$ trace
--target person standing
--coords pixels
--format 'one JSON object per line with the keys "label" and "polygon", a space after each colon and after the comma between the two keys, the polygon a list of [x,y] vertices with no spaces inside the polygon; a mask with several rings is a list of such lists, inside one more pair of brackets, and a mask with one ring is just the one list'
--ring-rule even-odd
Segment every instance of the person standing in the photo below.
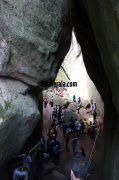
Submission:
{"label": "person standing", "polygon": [[28,152],[25,154],[19,155],[18,158],[19,156],[22,160],[23,166],[22,164],[23,168],[25,168],[29,171],[28,172],[30,171],[30,167],[32,162],[31,155],[30,157],[29,152]]}
{"label": "person standing", "polygon": [[34,180],[42,180],[43,178],[44,167],[43,166],[43,153],[38,149],[36,153],[34,155],[33,162],[32,171],[32,175]]}
{"label": "person standing", "polygon": [[77,139],[75,135],[74,135],[71,142],[72,150],[74,154],[75,152],[77,143],[78,139],[78,137]]}
{"label": "person standing", "polygon": [[66,134],[65,143],[66,141],[66,151],[69,152],[69,147],[68,146],[70,139],[69,138],[69,134]]}
{"label": "person standing", "polygon": [[81,107],[81,98],[79,96],[78,101],[77,107],[78,113],[79,115],[79,111]]}
{"label": "person standing", "polygon": [[51,107],[53,107],[54,101],[53,95],[52,98],[50,102]]}
{"label": "person standing", "polygon": [[44,98],[44,108],[47,108],[48,101],[47,98]]}
{"label": "person standing", "polygon": [[60,124],[61,117],[61,113],[58,109],[57,117],[58,121],[58,124]]}
{"label": "person standing", "polygon": [[75,153],[73,157],[73,159],[71,165],[71,180],[77,180],[75,179],[80,180],[84,180],[86,177],[87,179],[89,166],[88,163],[88,161],[87,161],[85,153],[83,148],[81,148],[80,152]]}
{"label": "person standing", "polygon": [[76,102],[76,97],[77,96],[73,95],[73,102]]}
{"label": "person standing", "polygon": [[62,126],[63,132],[63,136],[65,137],[67,129],[68,129],[68,125],[65,123],[64,122]]}
{"label": "person standing", "polygon": [[22,167],[19,167],[15,169],[13,173],[13,180],[21,180],[19,179],[25,180],[29,180],[28,174],[28,170],[27,169]]}
{"label": "person standing", "polygon": [[93,110],[94,106],[93,100],[91,100],[90,105],[90,113],[93,114]]}
{"label": "person standing", "polygon": [[95,125],[96,121],[97,113],[95,110],[93,113],[93,122]]}
{"label": "person standing", "polygon": [[54,161],[57,165],[59,163],[60,149],[60,142],[55,138],[57,137],[54,137],[52,143],[52,155],[54,159]]}
{"label": "person standing", "polygon": [[56,119],[56,110],[57,109],[53,108],[52,115],[52,121]]}

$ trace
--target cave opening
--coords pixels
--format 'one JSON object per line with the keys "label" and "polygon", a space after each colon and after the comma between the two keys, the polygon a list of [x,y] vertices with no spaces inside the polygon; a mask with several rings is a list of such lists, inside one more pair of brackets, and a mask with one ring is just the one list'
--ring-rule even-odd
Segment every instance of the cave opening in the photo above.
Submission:
{"label": "cave opening", "polygon": [[[83,59],[82,52],[81,48],[76,39],[75,35],[73,30],[72,35],[72,39],[70,48],[58,72],[57,76],[53,85],[49,88],[43,92],[43,101],[44,99],[43,108],[43,135],[46,139],[49,127],[52,129],[52,125],[54,120],[53,115],[54,109],[58,111],[60,106],[62,110],[63,118],[64,122],[68,124],[72,116],[76,122],[76,118],[78,121],[83,120],[87,125],[84,134],[84,138],[82,134],[80,138],[79,136],[79,141],[77,146],[77,150],[84,146],[88,161],[90,158],[91,164],[89,169],[89,173],[94,174],[88,177],[89,180],[93,178],[97,180],[102,179],[103,175],[103,131],[104,109],[104,105],[100,95],[96,87],[88,75]],[[70,135],[69,152],[66,151],[65,146],[65,139],[63,135],[63,126],[60,122],[57,114],[55,121],[57,128],[57,138],[61,144],[61,151],[63,151],[60,156],[60,162],[56,170],[61,173],[67,177],[69,177],[70,171],[71,170],[72,154],[71,143],[72,135]],[[90,123],[94,124],[94,117],[90,110],[90,108],[86,106],[89,105],[92,99],[94,104],[96,102],[96,112],[97,114],[96,119],[98,126],[96,130],[96,137],[92,140],[90,136]],[[78,115],[78,102],[79,96],[81,99],[81,108]],[[75,94],[76,102],[73,101],[73,97]],[[71,82],[71,88],[66,86],[70,86],[69,82]],[[66,162],[68,167],[64,167]],[[53,100],[53,106],[50,104]],[[74,81],[76,83],[73,88]],[[59,115],[60,119],[62,116]],[[93,154],[91,158],[91,154]],[[61,165],[64,164],[64,166]]]}

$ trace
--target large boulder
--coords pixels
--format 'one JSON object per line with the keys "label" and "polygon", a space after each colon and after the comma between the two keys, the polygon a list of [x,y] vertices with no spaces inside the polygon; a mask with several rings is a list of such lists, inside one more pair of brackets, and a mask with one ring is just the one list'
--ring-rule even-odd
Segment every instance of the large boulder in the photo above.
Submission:
{"label": "large boulder", "polygon": [[64,121],[68,123],[70,121],[71,117],[74,119],[75,119],[79,120],[79,116],[70,109],[65,109],[64,112]]}
{"label": "large boulder", "polygon": [[71,20],[71,0],[54,0],[50,1],[44,0],[19,0],[21,1],[13,0],[1,0],[0,3],[0,76],[8,76],[22,81],[33,86],[44,86],[48,87],[54,80],[61,63],[63,60],[70,46],[72,25]]}
{"label": "large boulder", "polygon": [[102,1],[98,0],[97,1],[89,0],[91,1],[85,0],[75,0],[74,3],[74,12],[73,21],[75,33],[78,41],[81,46],[83,56],[84,60],[88,73],[90,77],[93,81],[101,95],[101,96],[104,101],[104,141],[104,165],[105,163],[104,172],[104,180],[117,180],[119,176],[119,147],[118,143],[119,133],[119,113],[118,109],[119,105],[119,73],[118,69],[119,65],[119,35],[118,37],[119,31],[119,1],[110,0],[107,2],[106,0]]}
{"label": "large boulder", "polygon": [[0,162],[1,162],[0,166],[1,166],[20,150],[27,140],[29,136],[30,136],[38,122],[40,118],[40,113],[37,106],[37,101],[32,97],[28,94],[26,94],[26,92],[29,87],[21,82],[9,79],[4,78],[0,78]]}

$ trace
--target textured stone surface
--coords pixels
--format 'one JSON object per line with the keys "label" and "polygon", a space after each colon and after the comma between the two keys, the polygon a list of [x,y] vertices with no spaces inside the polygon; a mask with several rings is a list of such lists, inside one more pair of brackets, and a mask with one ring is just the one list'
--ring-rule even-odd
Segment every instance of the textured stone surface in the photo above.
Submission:
{"label": "textured stone surface", "polygon": [[18,81],[11,80],[4,78],[0,78],[0,159],[1,163],[0,166],[5,162],[9,160],[13,155],[19,151],[27,140],[28,137],[30,136],[38,122],[40,115],[39,111],[37,107],[37,103],[34,98],[33,98],[28,94],[24,95],[24,94],[28,88],[28,86]]}
{"label": "textured stone surface", "polygon": [[[119,109],[118,111],[119,103],[119,85],[118,87],[119,81],[119,60],[118,62],[119,56],[119,2],[114,0],[109,0],[108,2],[105,0],[103,2],[99,0],[95,2],[94,1],[90,1],[90,2],[86,0],[87,1],[83,1],[92,26],[99,51],[101,55],[101,57],[102,63],[108,79],[112,94],[112,99],[116,110],[118,115],[118,118],[113,118],[113,120],[112,121],[110,117],[108,120],[109,122],[105,124],[105,133],[106,131],[108,137],[106,139],[105,160],[105,175],[104,179],[113,180],[117,180],[119,176],[119,148],[118,144],[119,130]],[[110,109],[108,107],[108,114]],[[112,108],[111,112],[113,110],[113,106]],[[114,126],[112,125],[115,124]]]}
{"label": "textured stone surface", "polygon": [[[77,82],[77,87],[70,87],[66,90],[69,94],[70,99],[72,102],[72,98],[75,93],[76,97],[76,99],[77,101],[79,96],[80,96],[84,107],[85,106],[93,99],[93,101],[97,103],[97,109],[102,113],[100,114],[104,114],[104,105],[100,96],[100,95],[91,79],[90,78],[86,70],[81,51],[81,48],[79,44],[77,43],[76,38],[73,31],[72,35],[72,39],[70,49],[62,64],[62,65],[66,71],[70,78],[70,83],[71,82]],[[67,78],[66,80],[64,73],[61,72],[57,74],[66,82],[69,81]],[[60,79],[59,77],[56,79]]]}
{"label": "textured stone surface", "polygon": [[119,63],[118,61],[119,57],[119,35],[118,37],[119,32],[118,28],[119,28],[118,24],[119,16],[119,3],[113,0],[105,1],[107,0],[101,1],[76,0],[74,3],[74,17],[73,19],[74,23],[74,27],[77,39],[81,46],[85,64],[87,69],[88,73],[95,84],[103,99],[105,104],[104,108],[105,112],[104,125],[104,139],[105,137],[104,146],[105,153],[104,160],[105,164],[104,173],[104,180],[117,180],[119,176],[119,148],[118,144],[119,130],[119,113],[118,109],[119,105],[119,94],[118,96],[119,88],[119,73],[118,69]]}
{"label": "textured stone surface", "polygon": [[69,122],[71,117],[74,119],[78,119],[79,121],[79,119],[78,115],[74,113],[71,109],[67,109],[65,110],[64,111],[64,118],[65,122]]}
{"label": "textured stone surface", "polygon": [[59,67],[70,46],[71,28],[72,28],[71,17],[71,0],[56,0],[49,1],[45,0],[19,0],[21,1],[13,0],[1,0],[0,3],[0,76],[7,76],[15,78],[20,80],[26,83],[34,86],[38,86],[42,87],[43,83],[49,82],[53,82],[56,76]]}

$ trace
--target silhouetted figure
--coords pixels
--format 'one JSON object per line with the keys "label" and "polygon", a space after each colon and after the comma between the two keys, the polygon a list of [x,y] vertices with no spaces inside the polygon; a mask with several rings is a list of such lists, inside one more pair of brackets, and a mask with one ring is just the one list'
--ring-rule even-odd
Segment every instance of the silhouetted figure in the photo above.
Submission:
{"label": "silhouetted figure", "polygon": [[96,134],[96,126],[93,122],[91,134],[92,139],[94,139]]}
{"label": "silhouetted figure", "polygon": [[79,115],[79,111],[81,107],[81,98],[79,96],[77,106],[78,113]]}
{"label": "silhouetted figure", "polygon": [[32,171],[32,175],[34,180],[42,180],[43,178],[43,170],[44,172],[43,165],[43,154],[40,150],[36,150],[38,151],[34,154],[33,162]]}
{"label": "silhouetted figure", "polygon": [[66,123],[63,123],[62,127],[63,129],[63,135],[65,138],[66,132],[68,127]]}
{"label": "silhouetted figure", "polygon": [[71,142],[72,150],[74,154],[75,152],[77,143],[78,139],[78,137],[77,139],[75,135],[74,135]]}
{"label": "silhouetted figure", "polygon": [[54,160],[54,161],[57,165],[59,163],[60,149],[60,143],[56,138],[55,136],[54,139],[52,141],[52,156]]}
{"label": "silhouetted figure", "polygon": [[47,98],[44,98],[44,108],[47,108],[48,101]]}
{"label": "silhouetted figure", "polygon": [[93,116],[93,122],[95,125],[96,121],[97,113],[94,109]]}
{"label": "silhouetted figure", "polygon": [[73,180],[76,179],[80,179],[82,180],[87,177],[88,171],[89,166],[88,168],[88,162],[86,158],[85,153],[83,148],[81,148],[80,152],[74,154],[74,155],[71,166],[71,177]]}
{"label": "silhouetted figure", "polygon": [[77,137],[80,137],[81,131],[81,123],[77,120],[75,123],[75,127],[77,135]]}
{"label": "silhouetted figure", "polygon": [[69,149],[68,146],[70,139],[69,138],[69,134],[66,134],[66,139],[65,137],[66,145],[66,150],[68,153]]}
{"label": "silhouetted figure", "polygon": [[53,95],[52,98],[50,102],[50,106],[53,107],[54,102]]}
{"label": "silhouetted figure", "polygon": [[52,120],[55,120],[57,115],[56,112],[56,108],[53,108],[52,116]]}
{"label": "silhouetted figure", "polygon": [[83,147],[81,147],[80,151],[83,156],[86,157],[85,151]]}
{"label": "silhouetted figure", "polygon": [[51,136],[51,129],[49,128],[47,132],[47,135],[49,139]]}
{"label": "silhouetted figure", "polygon": [[76,102],[76,97],[77,96],[73,95],[73,102]]}
{"label": "silhouetted figure", "polygon": [[27,169],[22,167],[19,167],[15,169],[13,173],[13,180],[29,180],[28,174],[28,170]]}
{"label": "silhouetted figure", "polygon": [[29,152],[26,152],[26,154],[22,154],[17,157],[20,157],[22,160],[23,165],[22,163],[23,168],[25,168],[29,171],[30,171],[30,167],[32,162],[31,155],[30,157]]}
{"label": "silhouetted figure", "polygon": [[58,120],[58,124],[60,124],[61,114],[62,113],[58,110],[57,118]]}
{"label": "silhouetted figure", "polygon": [[40,146],[42,152],[45,152],[46,146],[46,141],[43,135],[42,137],[41,137],[39,142]]}

